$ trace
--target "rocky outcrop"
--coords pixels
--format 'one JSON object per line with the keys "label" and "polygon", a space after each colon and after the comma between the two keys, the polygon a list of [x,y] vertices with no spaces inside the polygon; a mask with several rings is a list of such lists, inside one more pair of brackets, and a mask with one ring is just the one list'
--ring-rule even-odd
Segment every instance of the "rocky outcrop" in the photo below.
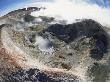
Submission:
{"label": "rocky outcrop", "polygon": [[92,54],[91,57],[98,60],[102,58],[103,58],[103,54],[107,52],[108,44],[107,36],[108,38],[108,36],[106,32],[104,31],[103,26],[96,22],[90,19],[88,20],[84,20],[81,22],[76,23],[67,25],[56,24],[52,25],[48,28],[44,31],[46,32],[49,32],[53,35],[57,37],[63,41],[67,43],[70,43],[77,39],[79,37],[93,38],[95,42],[93,43],[95,44],[93,50],[92,48],[90,53]]}

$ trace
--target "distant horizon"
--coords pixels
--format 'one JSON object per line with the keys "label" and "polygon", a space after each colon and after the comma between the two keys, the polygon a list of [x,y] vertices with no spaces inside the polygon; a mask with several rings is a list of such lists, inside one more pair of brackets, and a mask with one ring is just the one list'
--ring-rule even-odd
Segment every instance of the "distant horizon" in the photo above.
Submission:
{"label": "distant horizon", "polygon": [[[4,15],[11,11],[21,8],[23,8],[30,4],[35,3],[37,4],[38,2],[42,3],[43,2],[53,2],[57,0],[0,0],[0,14],[1,12],[0,16]],[[101,7],[110,8],[110,0],[69,0],[71,1],[75,1],[80,2],[81,1],[86,2],[90,4],[94,4],[100,6]]]}
{"label": "distant horizon", "polygon": [[[23,3],[25,4],[26,3],[30,4],[28,3],[39,2],[53,2],[57,0],[0,0],[0,8],[1,10],[6,8],[10,6],[12,6],[16,4],[20,4]],[[87,2],[93,4],[95,4],[102,7],[110,7],[110,0],[67,0],[70,1],[74,1],[81,2],[79,1]]]}

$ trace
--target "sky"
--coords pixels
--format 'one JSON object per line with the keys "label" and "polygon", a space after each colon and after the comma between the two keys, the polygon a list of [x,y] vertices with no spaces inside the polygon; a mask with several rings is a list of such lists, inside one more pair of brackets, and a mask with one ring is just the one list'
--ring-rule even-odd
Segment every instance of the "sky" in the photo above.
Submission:
{"label": "sky", "polygon": [[[13,10],[14,10],[28,6],[30,4],[37,3],[35,4],[42,2],[52,2],[54,0],[0,0],[0,16],[1,16]],[[32,6],[32,5],[31,4],[31,6]]]}
{"label": "sky", "polygon": [[[4,11],[4,10],[14,6],[17,4],[18,5],[19,4],[23,4],[24,2],[24,5],[31,3],[38,2],[51,2],[56,0],[0,0],[0,11]],[[91,4],[96,4],[102,7],[110,7],[110,0],[83,0],[84,1],[85,1]],[[75,0],[80,2],[81,0]]]}
{"label": "sky", "polygon": [[[0,13],[6,12],[4,13],[6,13],[12,10],[16,10],[14,9],[19,8],[21,8],[17,6],[19,5],[23,7],[24,5],[24,7],[29,4],[31,3],[44,2],[53,2],[56,0],[0,0]],[[109,9],[110,5],[110,0],[74,0],[80,3],[80,1],[85,1],[89,3],[90,4],[95,4],[102,7],[108,7]],[[73,0],[71,0],[71,1],[72,1]],[[1,16],[1,15],[0,14],[0,16]]]}
{"label": "sky", "polygon": [[[40,2],[48,2],[46,1],[50,2],[55,0],[0,0],[0,8],[2,9],[6,8],[6,7],[14,4],[18,4],[28,2],[35,2],[33,1]],[[100,6],[106,7],[110,7],[110,0],[83,0],[83,1],[87,1],[89,3],[96,4]],[[81,1],[82,0],[75,0],[77,1]]]}
{"label": "sky", "polygon": [[41,2],[52,1],[50,0],[0,0],[0,8],[3,9],[15,4],[28,3],[30,3],[31,1],[31,3],[35,1],[37,2]]}
{"label": "sky", "polygon": [[13,10],[30,6],[42,6],[48,8],[44,11],[40,11],[39,13],[37,12],[31,14],[34,16],[43,15],[48,16],[52,16],[57,18],[55,19],[64,19],[68,21],[68,23],[70,23],[74,22],[75,19],[88,18],[96,20],[100,22],[101,23],[103,23],[110,24],[110,0],[0,0],[0,16],[4,15]]}
{"label": "sky", "polygon": [[87,3],[96,4],[102,7],[110,7],[110,0],[86,0],[89,2]]}

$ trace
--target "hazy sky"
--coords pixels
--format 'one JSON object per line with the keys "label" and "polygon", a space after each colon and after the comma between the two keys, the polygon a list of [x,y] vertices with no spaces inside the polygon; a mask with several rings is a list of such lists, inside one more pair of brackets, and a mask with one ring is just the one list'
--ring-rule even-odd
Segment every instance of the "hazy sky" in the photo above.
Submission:
{"label": "hazy sky", "polygon": [[[47,5],[46,5],[48,9],[47,10],[43,12],[43,15],[45,12],[45,15],[50,15],[50,16],[59,14],[60,15],[67,20],[71,22],[72,21],[74,20],[72,19],[88,18],[90,18],[100,21],[100,22],[110,24],[110,0],[0,0],[0,16],[1,16],[13,10],[25,7],[32,6],[38,6],[42,4],[43,4],[43,7],[47,2]],[[33,13],[33,15],[38,15],[35,13]],[[41,15],[42,13],[42,12],[40,13]]]}
{"label": "hazy sky", "polygon": [[5,14],[11,11],[16,9],[25,7],[29,5],[29,4],[36,3],[36,4],[40,2],[52,2],[54,0],[0,0],[0,16],[3,14]]}
{"label": "hazy sky", "polygon": [[[17,8],[17,9],[21,7],[18,5],[22,5],[20,6],[25,7],[27,4],[41,2],[51,2],[56,0],[0,0],[0,16],[2,14],[6,14],[8,12]],[[73,0],[74,1],[86,1],[91,4],[96,4],[102,7],[110,7],[110,0]],[[71,0],[71,1],[72,1],[72,0]]]}
{"label": "hazy sky", "polygon": [[[33,1],[40,2],[38,1],[42,2],[51,1],[55,1],[53,0],[0,0],[0,8],[2,9],[6,8],[6,7],[14,4],[18,4],[28,2],[35,2]],[[84,0],[82,1],[86,1],[90,3],[97,4],[100,6],[102,6],[109,7],[110,5],[110,0]],[[78,0],[76,1],[80,1],[82,0]]]}

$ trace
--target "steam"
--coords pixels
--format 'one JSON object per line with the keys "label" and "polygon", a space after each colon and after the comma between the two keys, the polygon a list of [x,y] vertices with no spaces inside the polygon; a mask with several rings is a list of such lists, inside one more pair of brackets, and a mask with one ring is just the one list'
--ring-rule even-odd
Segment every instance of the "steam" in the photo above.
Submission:
{"label": "steam", "polygon": [[72,23],[76,21],[76,19],[86,19],[84,18],[89,19],[93,19],[101,23],[101,24],[105,24],[110,25],[110,17],[109,19],[110,15],[110,9],[106,8],[99,7],[98,5],[89,4],[87,3],[83,0],[54,0],[56,1],[52,3],[48,3],[44,4],[44,3],[41,5],[47,8],[44,10],[38,11],[40,12],[34,12],[30,14],[37,17],[38,16],[47,16],[54,17],[58,20],[60,19],[68,21],[66,22],[68,23]]}
{"label": "steam", "polygon": [[36,36],[36,40],[35,45],[38,46],[38,47],[41,51],[50,53],[51,54],[54,50],[52,46],[52,45],[48,39],[44,39],[44,38],[40,36]]}

